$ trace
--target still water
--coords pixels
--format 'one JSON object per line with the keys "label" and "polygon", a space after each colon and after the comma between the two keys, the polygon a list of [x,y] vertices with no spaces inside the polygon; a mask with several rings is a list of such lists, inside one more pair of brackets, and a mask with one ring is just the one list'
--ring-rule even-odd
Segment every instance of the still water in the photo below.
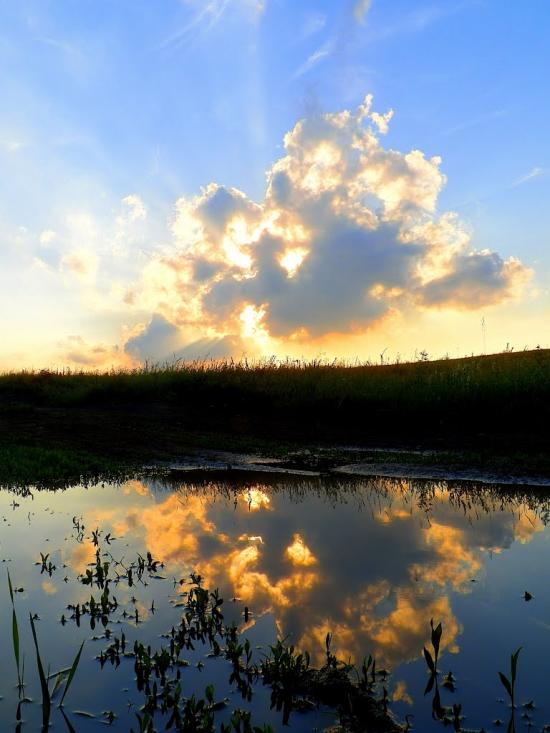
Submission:
{"label": "still water", "polygon": [[[326,633],[333,633],[333,650],[342,658],[360,663],[370,652],[379,666],[390,671],[387,687],[393,713],[419,731],[441,730],[442,724],[432,719],[432,694],[423,695],[428,678],[422,648],[429,643],[431,619],[442,624],[441,681],[450,670],[456,680],[454,692],[440,688],[443,704],[461,703],[466,728],[497,730],[497,719],[506,727],[510,712],[497,671],[509,672],[510,653],[522,646],[518,667],[516,726],[523,731],[531,720],[536,731],[550,721],[550,536],[548,528],[550,495],[537,490],[379,479],[304,477],[245,472],[192,472],[111,484],[76,486],[60,491],[0,492],[0,643],[3,671],[0,683],[0,730],[16,730],[17,674],[12,648],[11,606],[6,569],[11,575],[25,661],[26,694],[31,701],[22,706],[23,730],[40,730],[40,690],[28,614],[37,614],[36,627],[41,654],[51,673],[70,666],[82,640],[86,640],[80,664],[66,701],[66,715],[76,731],[98,730],[110,719],[114,730],[138,730],[135,714],[142,700],[135,687],[132,660],[101,668],[97,658],[108,643],[101,622],[93,630],[86,615],[77,625],[68,606],[88,601],[92,590],[78,578],[95,565],[97,549],[119,571],[147,552],[162,564],[131,586],[121,583],[115,591],[119,607],[110,614],[106,633],[125,633],[130,648],[136,638],[155,647],[182,614],[182,579],[198,571],[208,588],[220,588],[226,616],[238,622],[258,655],[279,637],[311,652],[313,663],[323,664]],[[203,648],[187,654],[189,665],[181,671],[184,693],[201,693],[213,681],[217,697],[227,696],[234,708],[243,704],[227,683],[227,662],[208,658]],[[292,731],[322,730],[335,724],[334,713],[324,708],[291,716]],[[259,685],[251,701],[255,722],[282,729],[281,714],[270,708],[269,692]],[[56,709],[52,715],[53,730],[71,730]],[[243,616],[245,605],[251,612],[246,621]]]}

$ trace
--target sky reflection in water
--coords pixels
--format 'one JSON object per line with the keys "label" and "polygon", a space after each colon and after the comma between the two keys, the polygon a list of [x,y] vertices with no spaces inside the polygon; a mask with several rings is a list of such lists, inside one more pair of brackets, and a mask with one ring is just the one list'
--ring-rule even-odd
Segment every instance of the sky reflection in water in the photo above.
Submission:
{"label": "sky reflection in water", "polygon": [[[139,639],[153,643],[178,620],[176,580],[198,570],[209,587],[218,587],[226,601],[226,613],[241,621],[244,604],[253,611],[246,630],[254,645],[272,644],[278,634],[311,651],[314,661],[322,663],[326,631],[333,631],[335,652],[360,662],[365,654],[374,653],[378,666],[391,669],[390,688],[394,712],[402,718],[412,711],[415,730],[437,730],[440,726],[431,720],[431,700],[422,696],[427,677],[421,651],[429,636],[429,618],[443,623],[441,670],[452,670],[457,679],[457,692],[444,694],[445,703],[462,702],[468,726],[489,727],[494,719],[508,717],[496,671],[507,671],[510,652],[523,644],[519,665],[519,702],[534,698],[538,708],[532,713],[538,729],[550,719],[545,672],[550,650],[549,532],[545,527],[550,499],[538,493],[530,498],[491,487],[470,489],[387,480],[331,480],[232,473],[197,473],[128,482],[120,486],[76,487],[56,494],[43,492],[24,498],[4,492],[0,495],[1,546],[0,559],[8,564],[15,586],[23,588],[16,601],[21,626],[27,629],[28,610],[40,614],[37,629],[43,654],[54,670],[69,665],[81,639],[101,635],[101,630],[90,631],[88,620],[63,626],[58,622],[68,603],[89,599],[90,590],[75,580],[95,558],[95,548],[89,537],[95,527],[118,538],[102,549],[128,561],[147,551],[165,563],[161,579],[130,589],[122,585],[114,591],[121,605],[110,625],[115,631],[122,627],[132,646],[136,634],[135,619],[120,615],[124,607],[130,617],[139,608]],[[95,657],[106,644],[105,638],[88,642],[69,701],[68,711],[83,709],[99,717],[91,719],[77,717],[77,730],[95,730],[103,711],[114,710],[119,717],[115,729],[128,730],[135,711],[128,703],[141,700],[134,689],[132,664],[125,661],[116,671],[107,666],[101,672]],[[11,654],[10,624],[0,624],[0,643],[6,657],[0,719],[11,728],[15,717],[15,666]],[[184,691],[202,691],[211,679],[222,692],[227,669],[218,661],[202,670],[184,670]],[[259,690],[254,703],[257,722],[269,722],[280,729],[280,718],[268,709],[268,692]],[[332,720],[324,711],[312,716],[295,716],[291,722],[298,731],[331,724]],[[28,633],[24,632],[30,695],[39,698]],[[34,564],[47,551],[57,568],[50,576]],[[27,705],[24,714],[31,730],[38,718],[38,705]],[[3,619],[8,619],[9,599],[6,581],[0,589]],[[82,542],[78,542],[71,518],[80,517],[86,528]],[[535,597],[527,604],[522,597],[526,589]]]}

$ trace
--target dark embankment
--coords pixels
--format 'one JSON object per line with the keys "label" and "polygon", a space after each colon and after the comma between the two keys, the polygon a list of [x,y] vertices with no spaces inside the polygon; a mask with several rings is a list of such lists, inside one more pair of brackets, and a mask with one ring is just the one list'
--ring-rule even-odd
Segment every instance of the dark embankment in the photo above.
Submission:
{"label": "dark embankment", "polygon": [[148,459],[178,455],[185,447],[248,448],[273,444],[343,444],[438,447],[479,451],[544,453],[550,443],[550,349],[526,352],[379,366],[350,366],[315,363],[267,363],[259,366],[228,362],[212,365],[179,365],[170,368],[111,373],[13,373],[0,376],[0,445],[25,444],[82,450],[124,458]]}

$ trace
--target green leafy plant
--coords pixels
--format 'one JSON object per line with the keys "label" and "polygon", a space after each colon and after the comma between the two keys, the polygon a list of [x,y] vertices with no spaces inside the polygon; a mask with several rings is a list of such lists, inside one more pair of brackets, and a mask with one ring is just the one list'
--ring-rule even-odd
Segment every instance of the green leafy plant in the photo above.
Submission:
{"label": "green leafy plant", "polygon": [[42,695],[42,712],[43,728],[48,729],[51,710],[51,697],[48,685],[48,681],[45,673],[40,654],[35,626],[32,614],[29,614],[30,622],[35,648],[37,665],[39,676]]}
{"label": "green leafy plant", "polygon": [[21,663],[20,650],[20,641],[18,623],[15,607],[13,588],[10,575],[8,569],[8,583],[10,596],[12,604],[12,641],[17,670],[18,684],[18,688],[20,696],[24,685],[24,659]]}
{"label": "green leafy plant", "polygon": [[432,677],[437,677],[437,667],[439,655],[441,637],[442,635],[442,626],[440,622],[435,628],[432,619],[430,620],[431,634],[431,642],[433,650],[433,654],[425,647],[422,648],[427,665]]}
{"label": "green leafy plant", "polygon": [[43,728],[48,729],[51,711],[52,700],[62,684],[65,676],[68,670],[67,681],[58,707],[62,708],[66,696],[70,688],[78,667],[84,645],[83,641],[70,668],[63,670],[55,675],[55,680],[53,689],[50,693],[49,684],[50,676],[45,673],[44,667],[40,653],[34,620],[32,614],[29,614],[31,629],[35,648],[37,665],[42,695],[42,706]]}
{"label": "green leafy plant", "polygon": [[68,692],[77,670],[80,660],[85,641],[83,641],[75,658],[70,668],[67,680],[63,694],[59,703],[59,707],[62,707],[66,696]]}
{"label": "green leafy plant", "polygon": [[511,654],[510,663],[510,678],[501,672],[498,673],[501,682],[509,696],[512,708],[515,708],[515,686],[517,675],[517,664],[519,655],[521,651],[522,647],[519,647],[515,652]]}

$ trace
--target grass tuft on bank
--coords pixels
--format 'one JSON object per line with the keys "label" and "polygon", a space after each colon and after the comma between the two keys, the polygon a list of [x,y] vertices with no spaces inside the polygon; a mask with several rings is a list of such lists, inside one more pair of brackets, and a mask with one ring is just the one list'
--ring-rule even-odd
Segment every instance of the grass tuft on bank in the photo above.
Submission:
{"label": "grass tuft on bank", "polygon": [[0,446],[0,488],[17,488],[34,486],[52,488],[63,488],[77,483],[92,484],[99,480],[121,479],[130,473],[124,464],[104,456],[98,456],[85,451],[12,444]]}

